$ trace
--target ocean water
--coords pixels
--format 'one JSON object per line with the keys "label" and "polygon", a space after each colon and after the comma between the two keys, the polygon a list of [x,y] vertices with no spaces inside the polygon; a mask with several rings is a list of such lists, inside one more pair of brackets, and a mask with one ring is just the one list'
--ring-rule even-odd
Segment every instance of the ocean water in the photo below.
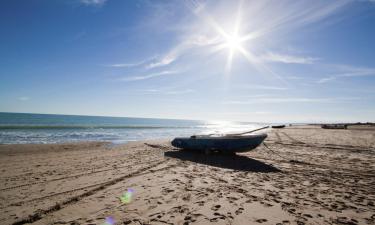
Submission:
{"label": "ocean water", "polygon": [[225,121],[205,121],[162,119],[119,117],[83,116],[40,114],[16,113],[0,113],[0,144],[48,143],[56,143],[86,141],[106,141],[114,143],[125,143],[130,141],[134,141],[165,138],[171,139],[178,136],[188,136],[196,134],[206,134],[217,133],[215,134],[242,132],[258,128],[265,125],[258,123],[224,122]]}

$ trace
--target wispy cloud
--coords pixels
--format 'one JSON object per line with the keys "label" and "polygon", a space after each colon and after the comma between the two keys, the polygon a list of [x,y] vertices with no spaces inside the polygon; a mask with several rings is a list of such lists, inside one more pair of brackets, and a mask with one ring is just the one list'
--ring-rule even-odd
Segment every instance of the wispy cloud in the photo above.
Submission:
{"label": "wispy cloud", "polygon": [[124,81],[134,81],[145,80],[157,77],[168,75],[176,74],[180,72],[181,71],[173,70],[164,70],[166,71],[162,71],[148,74],[144,75],[140,75],[136,76],[122,78],[121,80]]}
{"label": "wispy cloud", "polygon": [[93,6],[100,6],[104,4],[106,4],[104,3],[108,0],[80,0],[81,3],[86,5]]}
{"label": "wispy cloud", "polygon": [[22,96],[17,98],[19,101],[26,101],[30,100],[30,97],[25,96]]}
{"label": "wispy cloud", "polygon": [[269,52],[260,57],[260,58],[266,61],[283,63],[290,64],[312,64],[316,61],[320,59],[319,58],[307,57],[301,56],[297,56],[282,54],[270,52]]}
{"label": "wispy cloud", "polygon": [[193,93],[196,91],[192,89],[184,89],[186,90],[181,90],[169,91],[165,92],[165,94],[170,95],[177,95],[188,94]]}
{"label": "wispy cloud", "polygon": [[[252,45],[257,46],[257,41],[263,45],[262,36],[272,35],[278,37],[284,33],[289,33],[296,28],[305,26],[327,18],[346,5],[348,1],[344,0],[326,3],[327,2],[310,2],[310,1],[294,3],[287,7],[282,4],[274,4],[267,0],[259,2],[257,1],[245,2],[241,8],[243,17],[242,21],[249,21],[245,27],[241,27],[241,32],[244,33],[240,41],[251,40]],[[112,67],[144,67],[150,71],[157,68],[170,66],[180,60],[185,66],[203,59],[209,52],[216,52],[223,48],[225,41],[220,34],[224,32],[230,33],[231,27],[218,27],[219,25],[215,19],[222,20],[222,14],[216,14],[214,9],[209,13],[203,4],[196,1],[186,3],[198,17],[192,19],[190,23],[180,25],[186,28],[182,36],[182,40],[178,41],[177,44],[164,54],[149,61],[145,60],[138,63],[129,63],[111,64]],[[266,73],[277,74],[265,65],[259,66],[264,62],[274,62],[292,64],[312,64],[320,58],[299,56],[270,52],[263,55],[253,52],[247,53],[245,57],[257,68],[266,67]],[[202,50],[197,53],[195,58],[181,59],[182,57],[191,53],[197,49]],[[101,0],[81,0],[84,1],[95,2]],[[250,18],[244,15],[254,15]],[[246,34],[250,30],[251,32]],[[264,50],[258,53],[264,52]]]}
{"label": "wispy cloud", "polygon": [[338,65],[334,67],[339,71],[336,74],[330,75],[317,81],[317,83],[325,83],[336,80],[341,78],[356,77],[371,76],[375,76],[375,68],[360,67],[356,67],[345,65]]}
{"label": "wispy cloud", "polygon": [[122,63],[107,65],[108,67],[123,68],[127,68],[140,66],[146,62],[144,61],[140,61],[142,62],[130,63]]}
{"label": "wispy cloud", "polygon": [[157,61],[153,62],[146,66],[147,69],[151,69],[154,68],[168,65],[172,63],[179,57],[181,50],[180,51],[177,47],[176,49],[174,49],[170,52],[164,56],[158,59]]}
{"label": "wispy cloud", "polygon": [[139,62],[118,63],[106,65],[104,66],[111,67],[120,68],[124,68],[139,67],[144,65],[156,59],[157,58],[156,56],[152,56],[152,57],[147,58],[143,60],[137,61]]}
{"label": "wispy cloud", "polygon": [[173,63],[177,60],[182,56],[189,53],[191,49],[197,47],[201,47],[211,45],[217,42],[217,38],[209,38],[203,35],[194,35],[184,39],[181,43],[175,46],[165,54],[160,56],[153,56],[138,62],[126,63],[120,63],[105,65],[111,67],[120,68],[143,67],[149,70],[161,67],[167,66]]}
{"label": "wispy cloud", "polygon": [[212,38],[202,35],[194,35],[185,39],[179,44],[172,48],[169,52],[155,60],[155,61],[146,66],[146,68],[150,69],[169,65],[177,60],[179,57],[184,55],[188,53],[194,48],[199,47],[203,47],[207,46],[212,45],[218,42],[218,40],[217,36]]}
{"label": "wispy cloud", "polygon": [[148,89],[144,90],[139,90],[142,92],[152,94],[158,93],[168,95],[181,95],[186,94],[195,93],[196,91],[192,89],[177,89],[179,90],[173,89]]}
{"label": "wispy cloud", "polygon": [[298,103],[296,102],[302,103],[321,102],[329,102],[330,99],[324,98],[258,98],[256,99],[252,99],[243,101],[239,100],[229,101],[224,101],[223,104],[238,105],[242,105],[260,103]]}
{"label": "wispy cloud", "polygon": [[[258,42],[265,48],[263,40],[264,36],[280,37],[285,33],[290,33],[297,29],[323,20],[331,16],[348,4],[349,0],[345,0],[330,2],[314,2],[307,1],[290,4],[290,8],[282,4],[275,4],[268,0],[259,2],[258,1],[244,2],[241,8],[242,21],[248,21],[245,26],[240,27],[243,34],[240,39],[243,43],[249,40],[256,47]],[[206,49],[209,45],[211,52],[219,51],[225,48],[226,41],[224,33],[230,34],[233,27],[221,27],[218,21],[222,21],[222,15],[214,13],[216,11],[208,12],[207,8],[202,4],[194,1],[187,4],[197,16],[196,23],[188,24],[183,24],[193,35],[187,39],[183,40],[177,44],[168,52],[154,61],[145,66],[147,69],[151,69],[170,65],[175,62],[183,56],[191,52],[195,48]],[[264,50],[248,52],[241,47],[240,53],[244,54],[246,59],[253,64],[254,67],[261,68],[271,74],[278,74],[262,63],[264,62],[274,62],[290,64],[313,64],[320,58],[304,56],[299,56],[269,52],[263,55],[261,54]],[[203,57],[208,51],[200,51],[193,60],[185,60],[181,63],[192,63]],[[246,15],[253,15],[249,19]],[[246,31],[252,31],[247,34]]]}
{"label": "wispy cloud", "polygon": [[241,85],[237,87],[247,89],[267,90],[287,90],[290,88],[277,86],[260,85]]}
{"label": "wispy cloud", "polygon": [[268,98],[255,98],[243,101],[241,100],[226,101],[222,102],[223,104],[234,105],[245,105],[249,104],[268,103],[331,103],[347,101],[351,101],[361,99],[356,97],[340,98],[305,98],[301,97],[293,98],[270,97]]}

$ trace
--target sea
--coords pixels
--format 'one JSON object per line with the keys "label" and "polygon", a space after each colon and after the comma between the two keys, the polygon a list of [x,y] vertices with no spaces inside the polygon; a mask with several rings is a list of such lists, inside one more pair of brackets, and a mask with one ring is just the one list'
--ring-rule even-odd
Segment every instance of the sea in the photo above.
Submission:
{"label": "sea", "polygon": [[222,134],[248,131],[267,125],[262,123],[234,122],[222,121],[209,121],[187,120],[165,119],[142,118],[122,117],[88,116],[74,115],[39,114],[25,113],[12,113],[0,112],[0,144],[57,143],[61,143],[87,141],[103,141],[118,144],[126,143],[130,141],[135,141],[157,139],[171,139],[175,137],[187,136],[205,134]]}

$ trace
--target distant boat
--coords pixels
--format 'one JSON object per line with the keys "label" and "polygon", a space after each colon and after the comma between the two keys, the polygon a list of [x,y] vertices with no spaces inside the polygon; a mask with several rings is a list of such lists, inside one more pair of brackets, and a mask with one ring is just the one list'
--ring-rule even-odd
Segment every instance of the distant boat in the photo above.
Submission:
{"label": "distant boat", "polygon": [[347,125],[345,124],[324,124],[320,126],[322,127],[320,128],[327,129],[347,129]]}
{"label": "distant boat", "polygon": [[246,152],[254,149],[262,143],[267,136],[267,134],[252,134],[250,135],[232,135],[216,136],[206,135],[186,137],[182,137],[176,138],[172,141],[172,145],[178,148],[196,151],[203,152],[207,154],[214,152],[218,152],[226,154],[233,154],[237,152]]}
{"label": "distant boat", "polygon": [[285,125],[274,125],[270,127],[278,129],[281,128],[285,128]]}

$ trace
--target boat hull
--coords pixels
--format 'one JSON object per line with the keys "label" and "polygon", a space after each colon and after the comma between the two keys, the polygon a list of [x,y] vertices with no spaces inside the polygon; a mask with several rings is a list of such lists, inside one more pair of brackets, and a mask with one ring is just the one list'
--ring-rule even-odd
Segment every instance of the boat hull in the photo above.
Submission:
{"label": "boat hull", "polygon": [[230,154],[230,153],[243,152],[249,151],[255,148],[260,145],[267,136],[266,134],[257,134],[259,135],[236,136],[212,137],[196,137],[176,138],[171,142],[173,146],[179,148],[189,150],[199,151],[203,152],[212,151],[218,151],[218,152]]}

